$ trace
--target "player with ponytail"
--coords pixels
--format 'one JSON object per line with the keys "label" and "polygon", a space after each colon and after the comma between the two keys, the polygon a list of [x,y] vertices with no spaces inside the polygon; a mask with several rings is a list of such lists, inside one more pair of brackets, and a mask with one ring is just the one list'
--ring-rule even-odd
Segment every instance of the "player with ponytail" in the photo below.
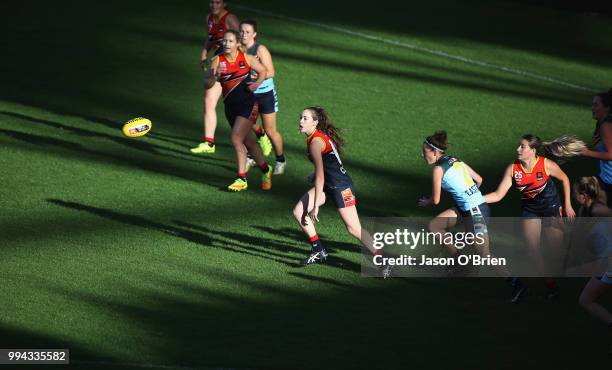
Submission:
{"label": "player with ponytail", "polygon": [[[540,252],[541,235],[544,234],[544,239],[552,246],[562,245],[563,234],[561,217],[565,214],[570,221],[576,216],[571,204],[571,187],[569,178],[557,164],[545,156],[552,156],[559,158],[578,156],[585,149],[584,142],[568,136],[564,136],[549,142],[542,142],[540,138],[532,134],[526,134],[521,137],[517,150],[517,159],[507,166],[503,178],[495,191],[484,196],[487,203],[493,203],[501,201],[513,185],[521,194],[522,222],[523,233],[531,257],[535,262],[540,273],[544,276],[548,276],[549,272]],[[548,298],[555,298],[559,293],[557,285],[553,279],[547,277]],[[564,202],[561,203],[553,178],[560,180],[563,185]]]}
{"label": "player with ponytail", "polygon": [[[423,197],[419,199],[418,205],[422,207],[440,204],[442,188],[452,194],[456,207],[448,209],[438,215],[429,225],[431,231],[444,232],[455,225],[460,217],[465,218],[468,231],[473,232],[475,228],[482,228],[486,229],[485,220],[490,217],[490,210],[479,189],[482,182],[482,177],[463,161],[446,153],[448,147],[447,132],[442,130],[435,133],[424,140],[422,147],[423,158],[427,164],[434,165],[432,176],[433,180],[431,197]],[[449,254],[454,255],[459,251],[452,245],[446,245]]]}
{"label": "player with ponytail", "polygon": [[583,177],[574,183],[574,197],[581,206],[577,216],[584,217],[612,217],[611,211],[605,204],[600,201],[601,190],[598,178],[594,176],[589,177]]}
{"label": "player with ponytail", "polygon": [[600,172],[598,178],[599,183],[603,191],[602,191],[600,199],[607,204],[609,208],[612,204],[612,108],[612,88],[608,91],[597,94],[593,99],[592,108],[592,117],[597,121],[593,136],[594,150],[585,149],[582,153],[582,155],[593,158],[598,159],[600,163]]}
{"label": "player with ponytail", "polygon": [[[248,188],[246,173],[247,150],[252,154],[262,172],[262,190],[269,190],[272,185],[272,168],[266,163],[262,152],[252,131],[253,119],[257,114],[257,104],[254,92],[265,79],[266,75],[266,68],[253,56],[246,54],[244,46],[240,44],[238,31],[227,30],[223,38],[223,53],[213,58],[211,62],[211,67],[222,88],[226,118],[232,128],[231,139],[236,154],[237,176],[234,182],[228,186],[228,190],[236,192],[242,191]],[[251,68],[259,74],[257,80],[249,83]]]}
{"label": "player with ponytail", "polygon": [[215,133],[217,125],[216,105],[222,94],[222,88],[219,82],[216,81],[213,71],[207,68],[208,58],[208,54],[212,51],[214,57],[223,54],[223,37],[228,30],[239,31],[239,19],[226,8],[227,4],[227,0],[210,0],[209,4],[210,8],[210,12],[207,18],[208,35],[204,43],[200,58],[200,65],[205,73],[204,83],[205,89],[203,103],[203,112],[204,134],[202,142],[197,146],[189,150],[195,154],[215,154]]}
{"label": "player with ponytail", "polygon": [[356,207],[357,202],[354,185],[343,165],[340,157],[344,143],[341,134],[341,130],[335,126],[324,108],[314,106],[305,108],[300,115],[299,131],[307,136],[308,157],[313,163],[316,171],[308,177],[309,182],[314,181],[315,185],[307,192],[301,198],[294,208],[293,213],[295,218],[310,240],[311,248],[310,254],[302,263],[306,265],[325,262],[328,254],[318,237],[314,224],[319,221],[319,209],[329,198],[334,202],[349,233],[369,249],[372,254],[379,254],[372,247],[372,238],[361,226]]}
{"label": "player with ponytail", "polygon": [[[601,277],[595,277],[591,278],[584,288],[579,299],[579,303],[586,311],[606,324],[612,334],[612,313],[599,303],[597,302],[600,297],[612,291],[612,272],[609,268]],[[585,217],[612,217],[612,210],[598,200],[600,194],[599,179],[593,176],[580,178],[574,185],[574,198],[582,205],[578,215]],[[601,232],[608,235],[608,238],[604,237],[603,242],[598,245],[593,245],[596,257],[603,260],[608,259],[612,257],[609,239],[609,222],[601,221],[591,229],[591,233],[596,233]],[[610,349],[612,355],[612,346]]]}

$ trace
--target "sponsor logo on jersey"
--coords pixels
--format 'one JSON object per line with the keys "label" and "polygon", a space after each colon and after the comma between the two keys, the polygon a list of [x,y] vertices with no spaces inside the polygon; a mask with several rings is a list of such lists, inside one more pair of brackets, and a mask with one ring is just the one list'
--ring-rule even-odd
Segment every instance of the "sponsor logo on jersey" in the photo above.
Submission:
{"label": "sponsor logo on jersey", "polygon": [[347,188],[341,192],[341,194],[345,207],[347,207],[352,206],[356,204],[356,200],[350,188]]}
{"label": "sponsor logo on jersey", "polygon": [[542,172],[538,172],[537,171],[536,176],[537,181],[539,181],[543,180],[543,174]]}
{"label": "sponsor logo on jersey", "polygon": [[245,69],[246,67],[245,63],[242,61],[240,61],[239,64],[239,68],[241,69]]}

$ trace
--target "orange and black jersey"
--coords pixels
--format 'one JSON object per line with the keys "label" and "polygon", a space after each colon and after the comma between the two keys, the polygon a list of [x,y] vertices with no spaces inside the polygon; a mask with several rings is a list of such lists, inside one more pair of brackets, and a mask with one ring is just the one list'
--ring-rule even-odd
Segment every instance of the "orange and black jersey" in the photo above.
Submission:
{"label": "orange and black jersey", "polygon": [[527,171],[517,159],[513,164],[512,176],[514,187],[520,192],[522,203],[522,207],[525,209],[538,212],[555,206],[559,206],[560,203],[555,183],[546,171],[545,164],[547,159],[542,156],[537,158],[536,163],[530,172]]}
{"label": "orange and black jersey", "polygon": [[226,30],[226,18],[230,15],[230,11],[226,11],[224,15],[215,23],[214,15],[209,14],[207,22],[208,28],[208,50],[214,49],[215,55],[219,55],[223,51],[222,44],[222,40],[225,34]]}
{"label": "orange and black jersey", "polygon": [[240,89],[246,92],[246,84],[250,75],[251,68],[247,60],[246,55],[242,52],[238,51],[235,61],[231,61],[223,54],[219,55],[217,68],[223,72],[220,76],[219,81],[222,87],[224,100],[235,90]]}
{"label": "orange and black jersey", "polygon": [[313,141],[318,140],[322,141],[324,145],[322,156],[324,171],[324,186],[330,188],[345,186],[351,184],[352,186],[352,181],[343,166],[337,150],[333,142],[328,135],[321,131],[315,130],[307,139],[307,152],[309,160],[313,160],[310,154],[310,148]]}

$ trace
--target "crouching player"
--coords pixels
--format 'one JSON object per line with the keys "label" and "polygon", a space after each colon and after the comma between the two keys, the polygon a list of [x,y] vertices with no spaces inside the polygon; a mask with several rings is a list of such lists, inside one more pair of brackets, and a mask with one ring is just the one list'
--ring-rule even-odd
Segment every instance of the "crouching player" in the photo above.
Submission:
{"label": "crouching player", "polygon": [[[431,205],[437,205],[440,201],[442,188],[452,195],[456,207],[445,210],[434,218],[429,225],[429,231],[443,234],[459,222],[463,222],[466,232],[484,233],[484,243],[475,243],[475,249],[479,256],[490,257],[489,241],[486,223],[492,213],[479,188],[482,183],[482,177],[463,161],[446,153],[448,147],[447,132],[442,130],[435,133],[424,140],[422,147],[423,158],[427,164],[434,165],[432,176],[432,196],[419,199],[419,206],[424,207]],[[504,265],[495,266],[497,274],[511,282],[513,289],[511,302],[516,302],[525,291],[525,286],[519,279],[510,277],[510,273]],[[454,245],[444,245],[453,258],[458,256],[460,252]]]}

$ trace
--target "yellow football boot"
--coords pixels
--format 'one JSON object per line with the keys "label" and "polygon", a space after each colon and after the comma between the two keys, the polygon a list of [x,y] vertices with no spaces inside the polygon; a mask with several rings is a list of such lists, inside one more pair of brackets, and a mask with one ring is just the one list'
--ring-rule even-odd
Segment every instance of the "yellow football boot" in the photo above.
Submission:
{"label": "yellow football boot", "polygon": [[270,166],[268,166],[268,171],[262,175],[262,190],[270,190],[272,187],[272,182],[273,168]]}
{"label": "yellow football boot", "polygon": [[241,178],[237,178],[232,184],[227,187],[228,190],[234,192],[238,192],[242,191],[247,190],[248,186],[248,185],[246,180]]}
{"label": "yellow football boot", "polygon": [[258,139],[258,143],[261,149],[264,156],[269,156],[271,153],[273,148],[271,142],[269,138],[265,133],[263,136]]}
{"label": "yellow football boot", "polygon": [[210,146],[207,142],[202,142],[197,146],[193,148],[190,149],[191,152],[195,154],[214,154],[215,152],[215,145]]}

